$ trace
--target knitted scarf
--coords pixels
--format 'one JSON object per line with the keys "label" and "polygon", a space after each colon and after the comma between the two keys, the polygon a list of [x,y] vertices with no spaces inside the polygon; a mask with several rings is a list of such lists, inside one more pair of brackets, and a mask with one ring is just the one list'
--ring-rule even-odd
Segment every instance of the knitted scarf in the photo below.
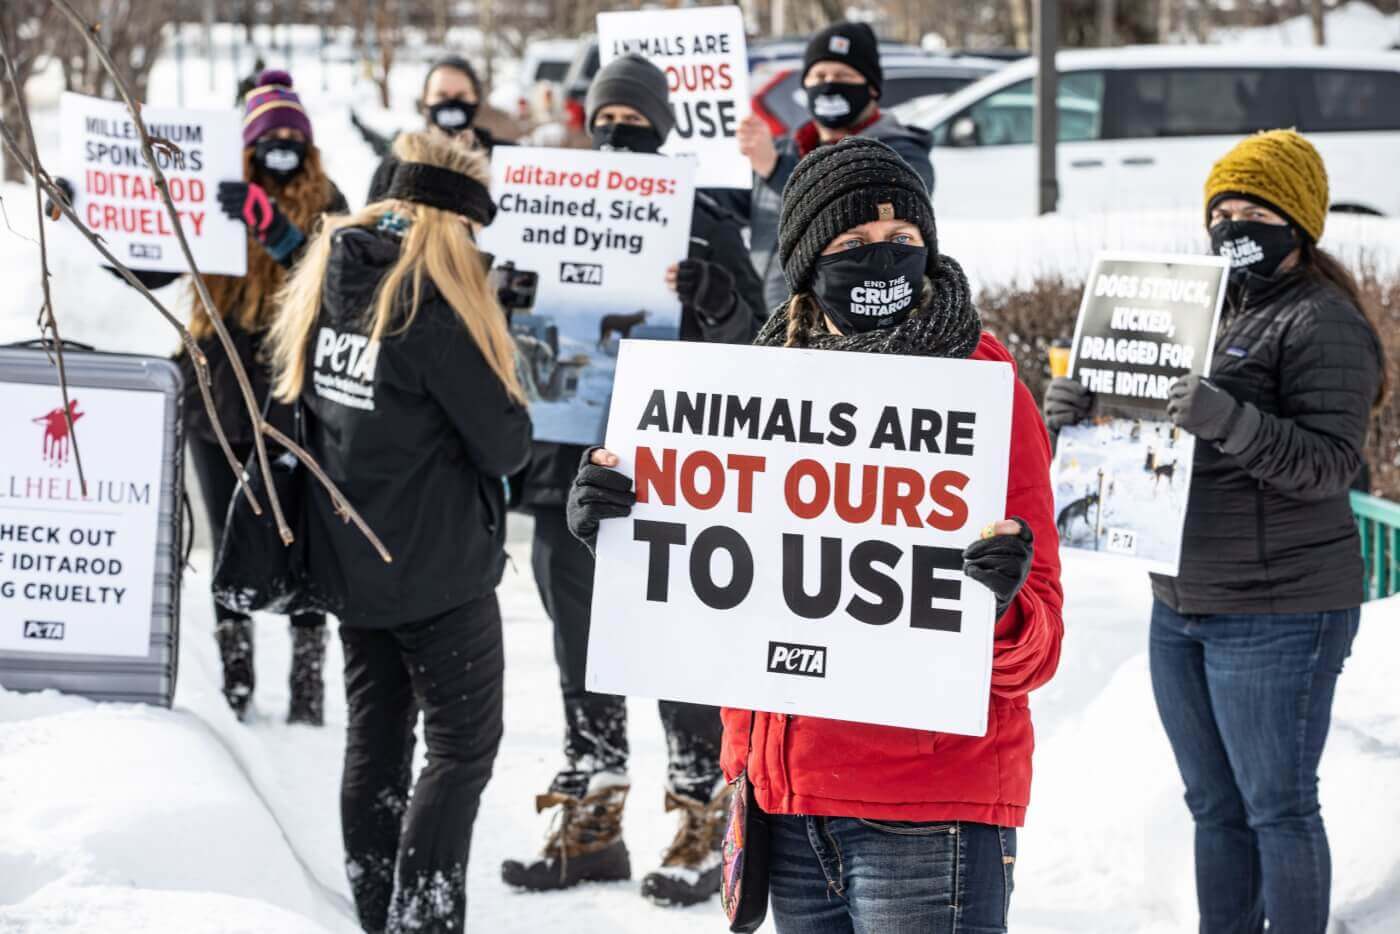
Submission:
{"label": "knitted scarf", "polygon": [[[862,333],[830,334],[823,316],[815,311],[815,302],[808,296],[802,296],[802,303],[811,310],[792,330],[793,346],[817,349],[954,358],[967,358],[979,344],[982,323],[971,299],[969,282],[959,264],[950,257],[940,254],[933,277],[925,280],[923,301],[918,311],[896,326]],[[794,303],[790,302],[773,313],[753,343],[759,346],[785,346],[789,344],[790,316]]]}

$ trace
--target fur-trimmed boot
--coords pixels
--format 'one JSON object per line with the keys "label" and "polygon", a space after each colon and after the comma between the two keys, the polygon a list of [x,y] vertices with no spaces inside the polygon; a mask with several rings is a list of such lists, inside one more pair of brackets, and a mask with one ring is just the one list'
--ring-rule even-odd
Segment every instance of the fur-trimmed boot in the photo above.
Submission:
{"label": "fur-trimmed boot", "polygon": [[537,811],[542,812],[552,807],[557,808],[549,835],[539,857],[529,861],[509,860],[502,863],[502,877],[506,884],[530,891],[546,891],[570,888],[584,881],[623,881],[631,878],[630,856],[621,835],[621,819],[630,784],[626,776],[615,773],[597,773],[584,777],[585,787],[569,789],[565,772],[552,783],[550,792],[536,797]]}
{"label": "fur-trimmed boot", "polygon": [[704,802],[669,791],[666,795],[665,807],[668,812],[679,811],[681,819],[677,833],[663,858],[661,867],[643,878],[641,889],[643,895],[659,903],[686,906],[705,901],[721,889],[721,845],[726,827],[732,787],[723,783],[710,801]]}
{"label": "fur-trimmed boot", "polygon": [[215,634],[223,667],[223,686],[222,691],[227,702],[239,720],[246,720],[250,708],[255,681],[254,674],[254,657],[253,624],[250,619],[228,619],[217,622]]}
{"label": "fur-trimmed boot", "polygon": [[325,626],[292,626],[292,661],[289,678],[290,696],[287,720],[289,724],[302,724],[322,726],[324,722],[324,688],[323,673],[327,635]]}

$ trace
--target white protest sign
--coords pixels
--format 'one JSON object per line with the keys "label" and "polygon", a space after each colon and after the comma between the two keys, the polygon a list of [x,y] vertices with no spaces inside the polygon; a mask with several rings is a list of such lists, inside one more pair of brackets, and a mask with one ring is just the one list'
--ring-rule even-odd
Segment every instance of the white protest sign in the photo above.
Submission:
{"label": "white protest sign", "polygon": [[496,263],[513,262],[517,269],[539,274],[534,309],[512,315],[512,331],[517,343],[519,371],[528,396],[537,440],[593,445],[602,440],[619,340],[625,337],[674,339],[679,333],[680,303],[665,282],[666,269],[687,256],[694,197],[694,161],[653,155],[500,146],[492,158],[492,192],[498,206],[497,218],[478,237],[483,250],[494,254]]}
{"label": "white protest sign", "polygon": [[82,387],[70,389],[70,407],[89,486],[85,497],[73,461],[73,447],[58,390],[50,385],[0,383],[0,436],[8,439],[0,449],[0,651],[133,656],[147,656],[150,646],[164,443],[165,397],[162,393]]}
{"label": "white protest sign", "polygon": [[1183,374],[1207,375],[1227,279],[1228,261],[1215,256],[1106,253],[1097,256],[1086,283],[1072,348],[1069,374],[1096,394],[1094,419],[1060,430],[1051,472],[1062,548],[1088,551],[1134,562],[1147,570],[1172,575],[1177,574],[1196,442],[1173,425],[1165,413],[1170,385]]}
{"label": "white protest sign", "polygon": [[604,522],[599,535],[586,680],[588,690],[975,735],[986,731],[995,608],[991,591],[961,575],[962,552],[988,523],[1004,518],[1014,374],[1004,363],[794,349],[628,341],[622,346],[606,442],[635,484],[639,501],[629,518]]}
{"label": "white protest sign", "polygon": [[661,151],[670,155],[694,155],[700,159],[696,184],[703,188],[751,188],[753,171],[747,158],[739,152],[736,136],[738,124],[749,112],[748,64],[743,14],[736,5],[666,10],[607,12],[597,14],[600,62],[605,66],[615,58],[632,52],[646,57],[667,73],[670,103],[677,123]]}
{"label": "white protest sign", "polygon": [[[104,239],[114,255],[132,269],[162,271],[187,271],[173,226],[142,154],[138,132],[123,103],[65,92],[60,107],[61,138],[75,192],[74,210],[85,224]],[[240,276],[246,273],[247,233],[243,224],[224,215],[217,200],[218,183],[243,179],[241,126],[238,114],[232,110],[202,111],[143,106],[141,113],[151,135],[171,141],[180,151],[155,150],[200,272]]]}

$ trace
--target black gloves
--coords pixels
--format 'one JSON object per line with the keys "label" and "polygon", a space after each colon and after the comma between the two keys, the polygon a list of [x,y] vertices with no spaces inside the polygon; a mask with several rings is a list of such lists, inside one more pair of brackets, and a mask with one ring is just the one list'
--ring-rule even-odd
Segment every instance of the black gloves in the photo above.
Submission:
{"label": "black gloves", "polygon": [[1080,423],[1089,417],[1094,407],[1094,394],[1079,382],[1071,378],[1057,377],[1052,380],[1046,390],[1042,406],[1042,413],[1047,426],[1051,432],[1058,432],[1063,428]]}
{"label": "black gloves", "polygon": [[1170,389],[1167,404],[1167,414],[1174,424],[1202,440],[1216,442],[1218,447],[1229,453],[1237,453],[1245,448],[1257,432],[1261,418],[1255,406],[1240,403],[1228,392],[1207,379],[1194,375],[1187,375],[1176,380]]}
{"label": "black gloves", "polygon": [[600,520],[623,517],[629,514],[636,501],[632,480],[616,470],[591,463],[592,448],[584,453],[579,471],[571,488],[566,506],[566,522],[571,533],[593,551],[595,546]]}
{"label": "black gloves", "polygon": [[292,254],[305,242],[305,235],[286,216],[261,186],[243,181],[220,182],[217,196],[223,212],[230,218],[244,223],[252,236],[262,244],[275,261],[285,266],[290,266]]}
{"label": "black gloves", "polygon": [[1033,535],[1023,519],[1012,517],[1020,526],[1020,533],[1013,535],[997,535],[974,542],[964,550],[964,575],[990,588],[996,599],[998,620],[1005,613],[1027,578],[1032,564],[1034,550]]}
{"label": "black gloves", "polygon": [[703,324],[713,326],[728,318],[737,307],[736,281],[732,273],[722,266],[702,260],[684,259],[677,266],[677,293],[682,305],[693,308]]}
{"label": "black gloves", "polygon": [[[63,196],[64,204],[71,207],[74,200],[75,190],[71,182],[63,177],[53,176],[52,180]],[[44,213],[53,221],[57,221],[63,217],[61,207],[50,198],[45,198]]]}

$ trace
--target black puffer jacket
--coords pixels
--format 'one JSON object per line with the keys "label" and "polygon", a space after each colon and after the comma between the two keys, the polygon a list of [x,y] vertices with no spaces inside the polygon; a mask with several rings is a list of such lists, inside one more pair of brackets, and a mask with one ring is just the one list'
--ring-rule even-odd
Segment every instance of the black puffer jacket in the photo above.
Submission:
{"label": "black puffer jacket", "polygon": [[324,491],[314,486],[308,540],[311,571],[318,583],[347,607],[340,620],[351,626],[388,627],[434,616],[491,592],[499,582],[504,566],[505,476],[522,468],[529,454],[531,424],[526,410],[511,399],[451,307],[428,281],[413,324],[373,345],[368,342],[368,310],[378,286],[399,257],[400,241],[391,235],[357,227],[339,230],[334,238],[319,319],[308,346],[306,380],[301,397],[307,412],[307,443],[323,468],[384,542],[394,560],[386,565],[356,528],[341,522]]}
{"label": "black puffer jacket", "polygon": [[1362,463],[1361,454],[1381,373],[1382,349],[1361,312],[1338,288],[1301,271],[1244,298],[1235,293],[1219,334],[1212,363],[1212,379],[1241,402],[1253,404],[1262,414],[1261,428],[1242,451],[1229,455],[1211,443],[1198,441],[1178,577],[1152,576],[1155,596],[1182,614],[1315,612],[1355,607],[1363,601],[1363,575],[1358,536],[1347,492]]}
{"label": "black puffer jacket", "polygon": [[[682,340],[740,344],[750,344],[767,317],[762,298],[762,284],[751,263],[742,236],[740,221],[706,192],[697,192],[693,213],[688,258],[718,264],[733,274],[736,279],[734,312],[712,325],[703,321],[694,308],[683,306],[679,335]],[[562,508],[574,479],[584,446],[538,441],[526,474],[514,480],[521,488],[521,504],[529,507]]]}

